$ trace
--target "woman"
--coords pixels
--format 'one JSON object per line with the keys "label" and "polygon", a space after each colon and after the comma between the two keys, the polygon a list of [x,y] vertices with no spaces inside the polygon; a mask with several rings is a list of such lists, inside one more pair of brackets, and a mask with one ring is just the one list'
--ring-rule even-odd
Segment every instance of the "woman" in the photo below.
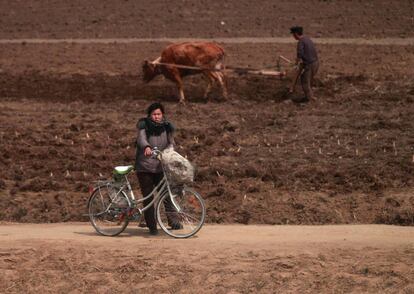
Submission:
{"label": "woman", "polygon": [[[162,151],[167,148],[174,146],[174,140],[173,136],[174,132],[174,126],[166,120],[164,113],[164,106],[160,103],[152,103],[147,110],[147,117],[140,119],[137,124],[138,134],[137,140],[136,167],[137,175],[143,196],[145,196],[149,194],[163,178],[163,173],[161,164],[159,160],[151,157],[152,151],[155,147]],[[149,209],[144,212],[144,215],[147,226],[151,235],[157,235],[158,233],[154,207],[153,204]],[[144,207],[152,201],[153,197],[151,197],[144,202]],[[167,209],[171,207],[171,203],[164,203]]]}

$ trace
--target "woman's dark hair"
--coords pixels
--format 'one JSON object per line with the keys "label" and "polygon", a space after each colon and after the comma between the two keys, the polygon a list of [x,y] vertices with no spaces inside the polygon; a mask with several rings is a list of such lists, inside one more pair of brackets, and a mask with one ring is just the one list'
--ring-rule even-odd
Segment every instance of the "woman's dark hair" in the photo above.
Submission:
{"label": "woman's dark hair", "polygon": [[153,103],[147,108],[147,115],[149,118],[151,114],[154,110],[158,109],[162,110],[161,111],[163,115],[165,111],[164,112],[164,107],[161,103],[157,102]]}

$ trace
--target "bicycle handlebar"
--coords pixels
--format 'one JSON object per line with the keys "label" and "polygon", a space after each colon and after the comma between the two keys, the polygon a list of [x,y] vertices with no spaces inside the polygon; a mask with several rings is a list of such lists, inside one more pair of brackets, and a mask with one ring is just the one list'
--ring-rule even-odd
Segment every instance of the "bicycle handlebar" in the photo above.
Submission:
{"label": "bicycle handlebar", "polygon": [[156,158],[159,159],[159,156],[163,153],[156,147],[154,147],[152,151],[151,156],[152,158]]}

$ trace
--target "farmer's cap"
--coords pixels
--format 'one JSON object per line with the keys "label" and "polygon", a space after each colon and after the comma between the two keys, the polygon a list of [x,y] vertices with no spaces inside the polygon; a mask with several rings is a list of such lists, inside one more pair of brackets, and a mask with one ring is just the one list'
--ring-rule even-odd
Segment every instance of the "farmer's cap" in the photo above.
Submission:
{"label": "farmer's cap", "polygon": [[295,34],[295,33],[299,35],[302,35],[303,33],[303,27],[298,26],[294,26],[290,28],[290,32],[291,34]]}

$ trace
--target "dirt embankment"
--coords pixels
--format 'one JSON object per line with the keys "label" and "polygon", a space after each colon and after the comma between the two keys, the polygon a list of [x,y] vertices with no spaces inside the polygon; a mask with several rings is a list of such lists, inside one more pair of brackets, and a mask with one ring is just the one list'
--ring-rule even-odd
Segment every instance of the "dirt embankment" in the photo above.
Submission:
{"label": "dirt embankment", "polygon": [[[198,167],[197,188],[207,199],[209,222],[273,223],[384,223],[413,224],[414,213],[413,178],[413,112],[414,88],[413,81],[414,46],[319,44],[321,70],[318,76],[315,101],[303,107],[292,104],[286,95],[287,82],[259,76],[232,76],[228,78],[230,101],[224,102],[216,89],[207,104],[201,97],[206,82],[197,77],[186,80],[187,107],[176,106],[175,87],[161,78],[146,86],[138,79],[142,59],[157,57],[165,43],[124,44],[0,44],[0,171],[0,219],[27,222],[47,222],[81,220],[89,183],[101,176],[108,177],[114,165],[132,163],[134,159],[135,124],[149,102],[156,100],[165,102],[170,119],[178,126],[177,139],[179,151],[189,157]],[[171,3],[133,1],[96,3],[45,1],[0,4],[0,38],[22,38],[239,37],[288,37],[289,26],[301,24],[312,37],[336,38],[347,37],[379,37],[412,37],[413,1],[313,1],[261,1],[259,5],[250,1],[214,2],[205,7],[203,1]],[[278,54],[294,58],[294,44],[224,44],[229,65],[257,68],[275,67]]]}
{"label": "dirt embankment", "polygon": [[[186,80],[186,91],[190,103],[185,107],[177,106],[174,86],[161,78],[148,85],[141,84],[138,74],[140,60],[157,55],[164,44],[118,45],[95,45],[64,44],[50,47],[43,45],[3,45],[2,72],[0,76],[0,93],[3,98],[0,106],[1,168],[3,176],[0,185],[1,219],[28,222],[83,220],[81,207],[86,204],[88,184],[102,175],[108,177],[114,165],[133,163],[134,157],[135,123],[151,100],[163,100],[166,104],[169,117],[178,127],[177,138],[179,151],[189,157],[198,166],[197,189],[205,196],[209,208],[208,222],[275,223],[385,223],[412,224],[414,212],[413,179],[413,127],[414,87],[410,79],[413,70],[408,65],[414,58],[413,48],[397,46],[320,45],[322,64],[317,83],[316,100],[303,107],[289,102],[285,89],[289,82],[258,76],[229,76],[230,101],[224,102],[216,89],[207,104],[201,97],[206,82],[197,77]],[[273,63],[278,54],[290,56],[293,45],[226,45],[229,64],[262,68]],[[344,62],[338,62],[338,51],[342,54]]]}

